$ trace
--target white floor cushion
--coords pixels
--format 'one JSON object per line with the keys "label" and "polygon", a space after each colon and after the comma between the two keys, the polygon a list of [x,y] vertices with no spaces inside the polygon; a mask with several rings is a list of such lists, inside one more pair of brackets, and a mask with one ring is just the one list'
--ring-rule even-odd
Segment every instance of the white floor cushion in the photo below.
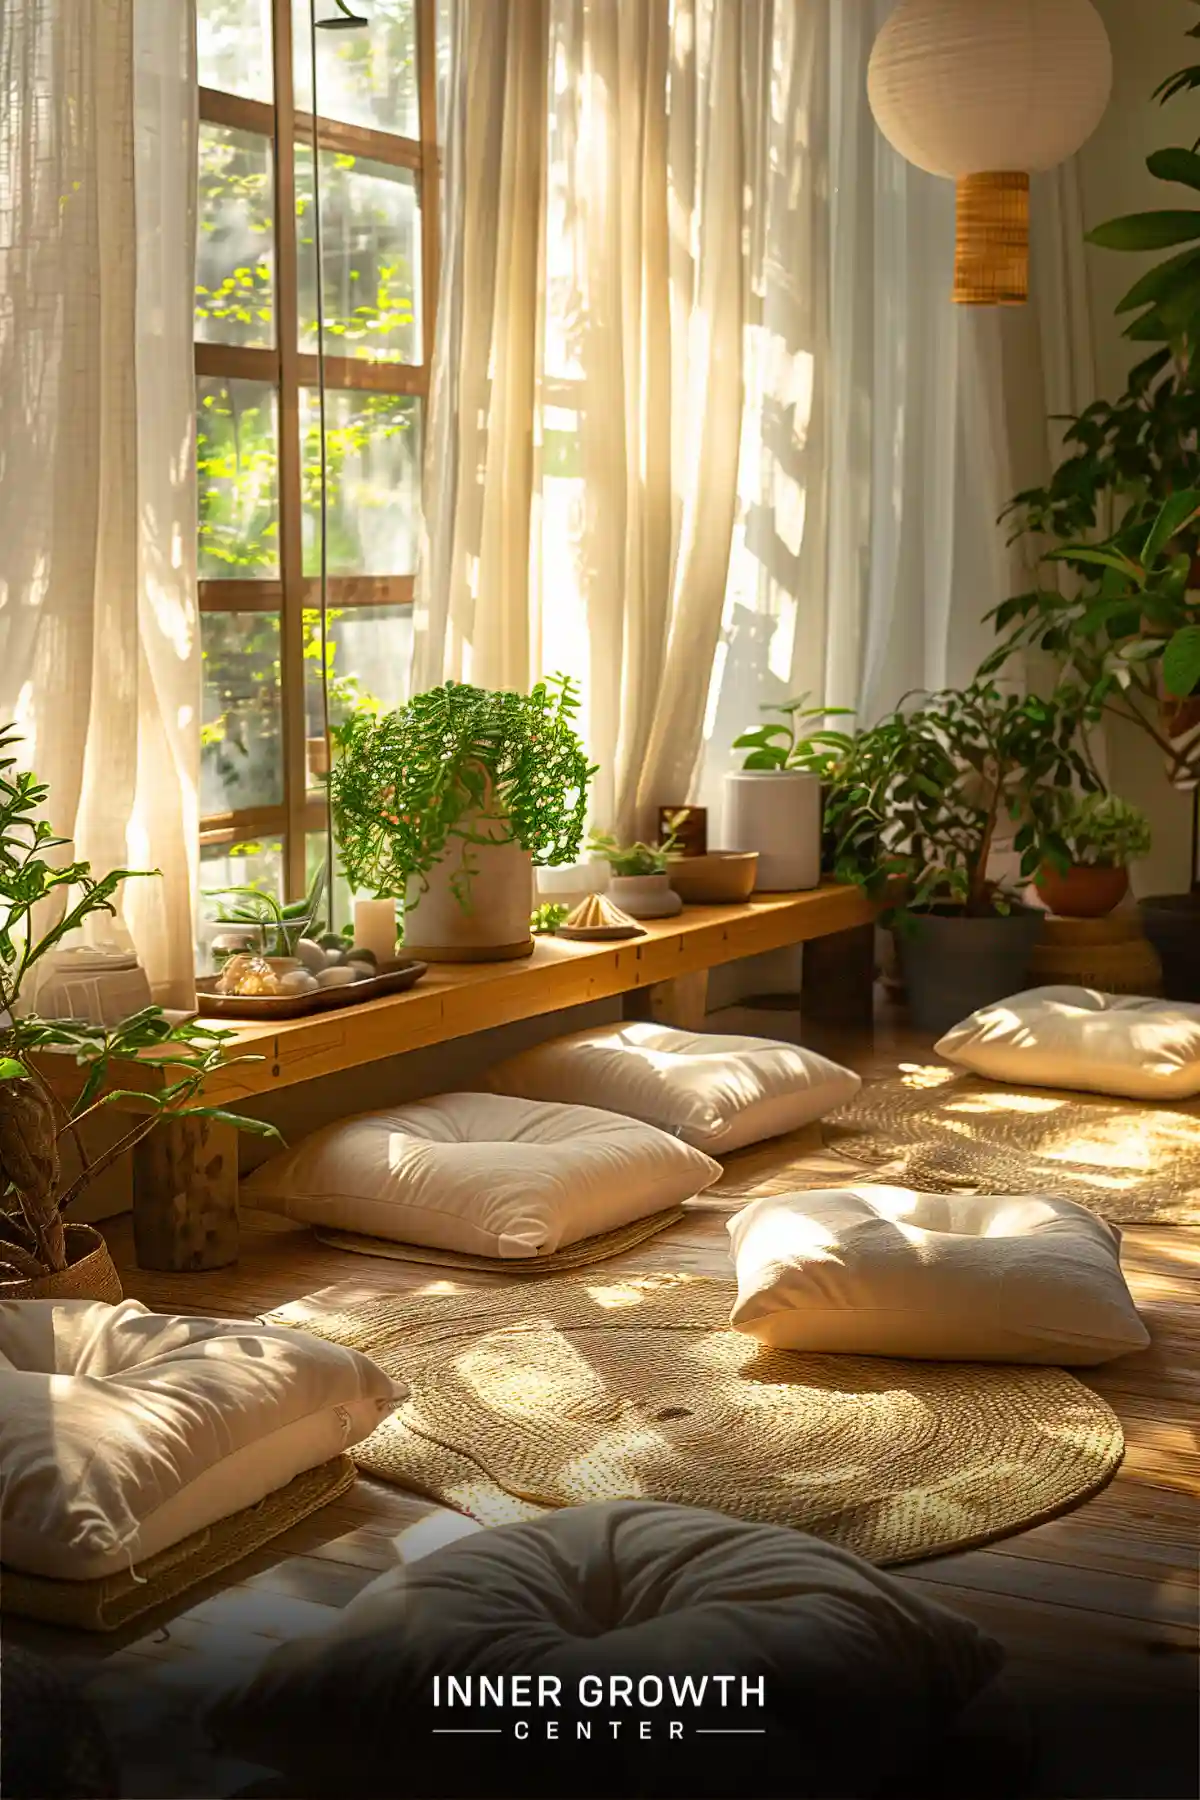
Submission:
{"label": "white floor cushion", "polygon": [[533,1258],[691,1199],[719,1178],[721,1168],[707,1156],[652,1127],[591,1107],[545,1104],[493,1094],[448,1094],[408,1106],[366,1114],[323,1129],[255,1171],[242,1190],[248,1203],[311,1223],[408,1243],[504,1258]]}
{"label": "white floor cushion", "polygon": [[728,1222],[739,1288],[730,1323],[775,1348],[922,1359],[1088,1365],[1145,1348],[1150,1341],[1119,1269],[1119,1232],[1080,1206],[1048,1197],[935,1195],[884,1185],[803,1192],[758,1199]]}
{"label": "white floor cushion", "polygon": [[850,1099],[862,1084],[857,1074],[805,1049],[788,1043],[743,1036],[687,1033],[645,1021],[585,1030],[514,1056],[489,1072],[488,1083],[495,1091],[536,1099],[597,1106],[651,1123],[712,1154],[721,1154],[810,1124]]}
{"label": "white floor cushion", "polygon": [[[795,1797],[868,1795],[939,1738],[1000,1667],[1003,1651],[979,1626],[925,1599],[916,1589],[840,1549],[798,1532],[674,1505],[628,1500],[585,1506],[467,1536],[382,1578],[348,1607],[330,1633],[283,1645],[216,1705],[211,1723],[224,1749],[279,1770],[307,1792],[345,1792],[345,1747],[353,1746],[356,1790],[369,1793],[471,1794],[787,1794]],[[455,1728],[494,1735],[452,1737]]]}
{"label": "white floor cushion", "polygon": [[0,1560],[22,1572],[71,1580],[97,1579],[139,1562],[249,1505],[366,1437],[406,1392],[366,1356],[293,1330],[237,1321],[155,1315],[138,1303],[36,1300],[0,1302]]}
{"label": "white floor cushion", "polygon": [[1078,1090],[1146,1100],[1181,1100],[1200,1094],[1200,1005],[1159,999],[1114,995],[1077,987],[1051,986],[1026,991],[977,1011],[940,1039],[935,1049],[947,1060],[982,1076],[1014,1084]]}

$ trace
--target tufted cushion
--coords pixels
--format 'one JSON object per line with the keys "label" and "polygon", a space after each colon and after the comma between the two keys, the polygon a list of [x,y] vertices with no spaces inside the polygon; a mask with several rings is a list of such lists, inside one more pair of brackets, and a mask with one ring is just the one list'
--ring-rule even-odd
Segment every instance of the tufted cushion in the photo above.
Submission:
{"label": "tufted cushion", "polygon": [[1179,1100],[1200,1094],[1200,1004],[1110,994],[1072,986],[1051,986],[1024,991],[973,1013],[940,1039],[935,1049],[947,1060],[980,1075],[1013,1084],[1086,1091],[1144,1100]]}
{"label": "tufted cushion", "polygon": [[405,1392],[366,1356],[293,1330],[235,1321],[155,1315],[137,1302],[37,1301],[0,1302],[0,1554],[6,1565],[26,1573],[72,1580],[93,1580],[131,1566],[249,1505],[365,1438]]}
{"label": "tufted cushion", "polygon": [[1092,1365],[1146,1347],[1150,1340],[1120,1272],[1118,1231],[1081,1207],[1048,1197],[939,1195],[892,1187],[868,1186],[853,1189],[811,1191],[758,1199],[728,1222],[739,1288],[730,1323],[776,1348],[892,1357]]}
{"label": "tufted cushion", "polygon": [[501,1258],[522,1258],[544,1254],[675,1205],[719,1179],[720,1165],[655,1128],[589,1107],[545,1104],[491,1094],[447,1094],[414,1105],[371,1113],[327,1127],[265,1164],[243,1185],[247,1202],[310,1223],[416,1244]]}
{"label": "tufted cushion", "polygon": [[[633,1501],[586,1506],[467,1536],[377,1580],[348,1609],[331,1633],[276,1649],[252,1678],[219,1703],[213,1723],[225,1748],[333,1792],[349,1745],[353,1747],[356,1786],[367,1792],[609,1793],[865,1794],[925,1746],[996,1672],[1003,1653],[977,1626],[923,1599],[915,1589],[835,1547],[788,1529],[742,1522],[705,1510]],[[480,1676],[532,1676],[533,1706],[478,1704]],[[471,1706],[444,1704],[449,1674],[474,1681]],[[670,1682],[709,1678],[696,1706],[672,1694]],[[453,1727],[500,1728],[496,1736],[459,1739],[440,1734]],[[561,1682],[556,1701],[537,1706],[539,1677]],[[612,1677],[631,1679],[631,1701],[610,1700]],[[742,1697],[742,1679],[762,1685],[763,1704]],[[471,1785],[471,1756],[479,1755],[484,1784]],[[406,1788],[396,1783],[396,1755],[404,1756]],[[578,1739],[576,1722],[591,1719],[592,1738]],[[514,1740],[516,1721],[528,1721],[529,1739]],[[697,1735],[739,1727],[756,1735]],[[732,1677],[722,1701],[714,1676]],[[684,1727],[679,1739],[667,1736],[672,1718]],[[558,1721],[558,1738],[546,1738],[546,1720]]]}
{"label": "tufted cushion", "polygon": [[861,1085],[857,1074],[808,1050],[783,1042],[742,1036],[687,1033],[644,1021],[583,1031],[536,1047],[490,1070],[488,1083],[497,1091],[534,1099],[595,1105],[651,1123],[714,1155],[809,1125],[851,1098]]}

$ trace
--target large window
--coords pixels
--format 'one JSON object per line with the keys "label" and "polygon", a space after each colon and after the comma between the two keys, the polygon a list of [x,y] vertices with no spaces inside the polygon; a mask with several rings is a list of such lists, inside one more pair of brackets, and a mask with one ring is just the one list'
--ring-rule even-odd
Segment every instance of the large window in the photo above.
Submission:
{"label": "large window", "polygon": [[[199,224],[195,313],[200,595],[203,646],[202,885],[252,881],[298,894],[324,853],[325,697],[333,723],[363,696],[396,704],[407,668],[418,519],[420,450],[427,395],[437,276],[436,0],[346,0],[363,25],[351,28],[337,0],[315,0],[316,21],[343,19],[341,28],[311,30],[310,0],[196,0],[200,89]],[[324,636],[319,602],[322,565],[328,577]],[[321,350],[324,354],[324,458],[322,453]]]}

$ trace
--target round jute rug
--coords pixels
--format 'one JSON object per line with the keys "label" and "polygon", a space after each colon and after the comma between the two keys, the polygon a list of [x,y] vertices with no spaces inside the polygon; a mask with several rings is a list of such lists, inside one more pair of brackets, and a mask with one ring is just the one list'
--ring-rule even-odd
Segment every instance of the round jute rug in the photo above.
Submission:
{"label": "round jute rug", "polygon": [[726,1325],[734,1291],[729,1283],[683,1274],[604,1277],[596,1272],[419,1299],[404,1295],[303,1321],[304,1329],[365,1352],[410,1384],[410,1400],[352,1454],[363,1470],[434,1498],[487,1524],[506,1523],[557,1507],[637,1496],[708,1507],[745,1519],[791,1525],[838,1543],[876,1563],[896,1564],[984,1543],[1045,1519],[1090,1496],[1112,1476],[1124,1452],[1120,1425],[1108,1406],[1070,1374],[1052,1369],[811,1356],[772,1350]]}
{"label": "round jute rug", "polygon": [[938,1066],[911,1065],[896,1078],[864,1084],[854,1099],[822,1122],[825,1146],[850,1162],[871,1167],[879,1178],[929,1192],[1046,1193],[1078,1202],[1114,1223],[1200,1225],[1200,1112],[1191,1104],[1168,1108],[1130,1100],[1045,1089],[1009,1087]]}

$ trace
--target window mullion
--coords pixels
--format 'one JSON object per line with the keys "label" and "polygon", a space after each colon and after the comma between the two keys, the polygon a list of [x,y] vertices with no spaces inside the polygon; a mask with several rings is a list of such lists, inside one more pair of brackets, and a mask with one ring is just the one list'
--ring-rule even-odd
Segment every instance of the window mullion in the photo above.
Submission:
{"label": "window mullion", "polygon": [[291,0],[272,0],[274,45],[276,196],[276,333],[279,357],[279,490],[282,599],[280,630],[284,800],[287,828],[285,847],[285,884],[289,896],[300,896],[306,885],[305,817],[307,808],[307,782],[303,621],[304,589],[302,503],[302,451],[299,426],[298,269],[295,158],[295,119]]}

